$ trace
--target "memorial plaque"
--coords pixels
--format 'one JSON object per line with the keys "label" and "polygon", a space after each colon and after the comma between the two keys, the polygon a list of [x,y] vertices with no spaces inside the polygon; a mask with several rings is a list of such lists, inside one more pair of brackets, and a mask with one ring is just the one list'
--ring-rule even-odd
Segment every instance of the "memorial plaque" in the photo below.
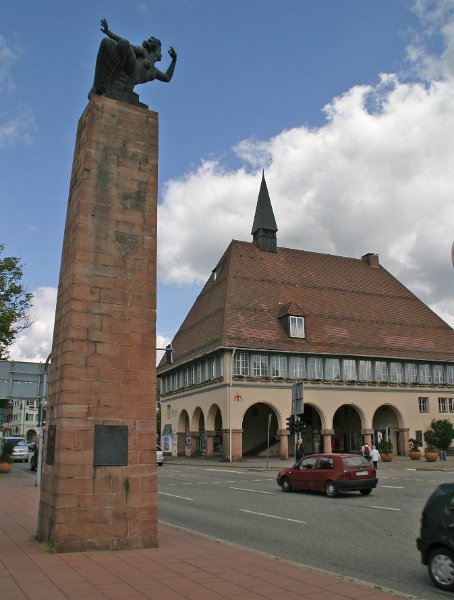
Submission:
{"label": "memorial plaque", "polygon": [[94,442],[94,449],[93,466],[128,466],[128,426],[124,426],[120,425],[116,426],[108,425],[95,425]]}
{"label": "memorial plaque", "polygon": [[50,465],[54,465],[55,448],[56,428],[56,424],[48,426],[48,431],[47,443],[46,456],[46,464]]}

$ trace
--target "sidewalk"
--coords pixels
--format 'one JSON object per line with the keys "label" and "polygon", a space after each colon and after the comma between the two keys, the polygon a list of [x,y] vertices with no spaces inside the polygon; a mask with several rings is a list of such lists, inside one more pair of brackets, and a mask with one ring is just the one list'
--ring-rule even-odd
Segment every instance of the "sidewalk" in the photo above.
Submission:
{"label": "sidewalk", "polygon": [[[39,494],[33,473],[13,468],[10,474],[0,474],[0,597],[9,600],[148,600],[208,600],[228,598],[232,600],[269,600],[281,597],[287,600],[387,600],[406,597],[377,587],[310,568],[301,566],[164,524],[159,524],[159,548],[153,549],[107,552],[62,553],[54,554],[47,552],[44,546],[32,539],[36,529]],[[236,464],[223,463],[226,467],[235,468]]]}
{"label": "sidewalk", "polygon": [[[287,460],[283,460],[273,457],[268,460],[262,457],[258,458],[244,458],[239,462],[225,462],[220,458],[215,458],[209,459],[202,457],[176,457],[164,455],[164,464],[170,465],[205,466],[235,470],[270,471],[276,472],[284,468],[293,466],[294,462],[293,456]],[[382,473],[389,471],[422,470],[429,471],[454,472],[454,457],[449,456],[443,464],[439,459],[435,462],[427,462],[423,457],[418,461],[414,461],[405,456],[394,456],[391,462],[379,462],[378,467],[378,476]]]}

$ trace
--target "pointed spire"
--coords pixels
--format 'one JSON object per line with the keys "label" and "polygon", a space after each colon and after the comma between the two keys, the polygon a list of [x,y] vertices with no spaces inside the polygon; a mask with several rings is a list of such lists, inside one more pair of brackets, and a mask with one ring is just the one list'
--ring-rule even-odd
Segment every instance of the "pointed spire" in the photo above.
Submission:
{"label": "pointed spire", "polygon": [[255,214],[253,225],[251,233],[253,236],[253,243],[257,244],[261,250],[269,252],[277,252],[277,247],[276,232],[278,231],[265,179],[264,171],[262,171],[262,178]]}

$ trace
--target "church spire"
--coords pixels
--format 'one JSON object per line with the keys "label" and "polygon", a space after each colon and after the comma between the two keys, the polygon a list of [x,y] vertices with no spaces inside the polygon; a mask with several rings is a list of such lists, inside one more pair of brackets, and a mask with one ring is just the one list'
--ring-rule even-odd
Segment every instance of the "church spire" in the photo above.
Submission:
{"label": "church spire", "polygon": [[256,209],[253,225],[251,233],[253,236],[253,241],[262,251],[271,252],[277,252],[277,245],[276,232],[278,232],[264,174],[263,170],[262,179]]}

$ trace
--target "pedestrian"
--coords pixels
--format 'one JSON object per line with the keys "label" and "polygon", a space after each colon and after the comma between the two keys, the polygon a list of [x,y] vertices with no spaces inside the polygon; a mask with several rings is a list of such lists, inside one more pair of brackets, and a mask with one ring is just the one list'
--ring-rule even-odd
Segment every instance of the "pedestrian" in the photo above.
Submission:
{"label": "pedestrian", "polygon": [[374,445],[370,453],[370,458],[372,461],[374,468],[377,469],[378,467],[378,461],[381,461],[381,457],[379,452],[377,448]]}
{"label": "pedestrian", "polygon": [[366,459],[370,461],[370,448],[367,442],[363,445],[362,450],[362,454]]}
{"label": "pedestrian", "polygon": [[304,450],[303,446],[302,441],[301,439],[298,439],[296,449],[295,456],[296,462],[299,462],[304,456]]}

